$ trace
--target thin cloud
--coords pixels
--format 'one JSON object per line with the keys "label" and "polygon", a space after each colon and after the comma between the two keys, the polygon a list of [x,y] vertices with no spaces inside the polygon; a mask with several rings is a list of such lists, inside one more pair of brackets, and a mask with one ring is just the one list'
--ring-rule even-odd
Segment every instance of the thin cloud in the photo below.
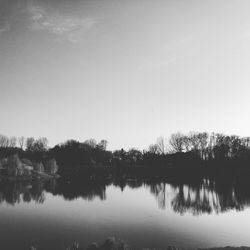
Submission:
{"label": "thin cloud", "polygon": [[30,16],[30,22],[29,29],[35,31],[46,31],[48,32],[66,39],[67,40],[74,43],[80,40],[81,36],[86,32],[93,28],[96,24],[96,18],[86,17],[82,18],[73,16],[69,16],[56,13],[52,10],[48,10],[38,5],[33,4],[29,4],[27,9]]}

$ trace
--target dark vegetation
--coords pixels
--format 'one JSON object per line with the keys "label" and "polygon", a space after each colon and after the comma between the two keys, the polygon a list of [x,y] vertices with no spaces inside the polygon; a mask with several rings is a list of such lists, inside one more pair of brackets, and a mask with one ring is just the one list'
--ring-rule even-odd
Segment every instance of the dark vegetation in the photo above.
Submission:
{"label": "dark vegetation", "polygon": [[[76,242],[72,244],[73,245],[69,247],[65,250],[130,250],[132,249],[129,245],[125,243],[121,240],[114,237],[110,237],[101,244],[99,245],[98,243],[94,242],[88,247],[87,248],[83,248]],[[239,247],[232,247],[229,246],[225,247],[220,247],[204,249],[202,250],[250,250],[250,247],[243,247],[245,246]],[[168,246],[164,249],[169,250],[180,250],[175,246]],[[29,250],[38,250],[37,248],[32,246]],[[150,248],[146,248],[149,250],[150,250]]]}
{"label": "dark vegetation", "polygon": [[148,149],[142,151],[132,148],[127,151],[123,149],[112,151],[107,150],[107,141],[103,140],[98,143],[93,139],[88,140],[81,142],[74,140],[69,140],[52,148],[48,148],[48,140],[44,138],[35,139],[22,137],[18,138],[13,137],[9,138],[0,134],[0,160],[15,153],[21,158],[26,158],[32,161],[42,162],[48,159],[54,158],[60,167],[62,173],[71,170],[80,170],[92,167],[113,167],[120,168],[138,166],[146,168],[151,168],[155,169],[159,168],[164,169],[180,168],[184,169],[203,168],[216,169],[225,167],[226,169],[234,167],[238,169],[243,168],[245,169],[250,168],[250,137],[228,136],[217,133],[207,134],[209,133],[196,133],[192,132],[186,135],[180,133],[172,134],[167,142],[163,137],[160,137],[155,144],[150,145]]}
{"label": "dark vegetation", "polygon": [[[67,141],[52,148],[48,148],[48,140],[44,138],[37,139],[31,138],[8,138],[0,135],[0,169],[4,169],[4,162],[12,160],[17,165],[22,164],[34,167],[34,171],[52,174],[56,172],[58,163],[60,178],[51,178],[46,180],[36,179],[18,180],[10,181],[2,178],[0,173],[0,204],[4,202],[13,205],[20,202],[32,202],[43,203],[46,198],[45,192],[62,197],[67,200],[73,200],[79,198],[90,200],[96,199],[105,200],[108,186],[113,185],[123,190],[127,187],[135,189],[146,185],[161,209],[171,206],[174,212],[182,214],[189,213],[195,215],[215,213],[222,213],[233,209],[238,211],[250,206],[250,138],[241,138],[237,136],[226,136],[221,134],[193,133],[186,135],[176,133],[166,142],[163,138],[159,138],[155,144],[150,145],[148,149],[143,151],[132,149],[126,151],[122,149],[111,152],[107,150],[107,141],[103,140],[98,143],[93,139],[82,142],[71,140]],[[89,249],[128,249],[124,244],[115,247],[107,248],[107,242],[102,245],[93,244]],[[167,192],[168,188],[172,188],[172,197],[168,197]],[[81,249],[77,243],[68,249]]]}
{"label": "dark vegetation", "polygon": [[[103,244],[99,245],[96,243],[91,243],[93,244],[86,249],[87,250],[128,250],[132,249],[132,248],[121,240],[113,237],[111,237],[106,240]],[[250,250],[250,247],[243,247],[245,246],[239,247],[232,247],[228,246],[226,247],[222,247],[203,249],[204,250]],[[68,250],[84,250],[84,248],[81,248],[79,244],[78,243],[74,243],[72,246],[67,249]],[[180,250],[175,246],[168,246],[164,249],[167,250]],[[32,249],[31,247],[31,250],[38,250],[34,248]],[[150,250],[150,248],[146,248],[149,250]]]}
{"label": "dark vegetation", "polygon": [[69,140],[52,148],[48,148],[48,140],[44,138],[9,138],[0,135],[0,168],[3,172],[5,161],[15,162],[14,166],[33,166],[33,172],[39,173],[38,177],[47,173],[52,175],[58,171],[60,178],[56,180],[50,180],[45,183],[29,178],[26,184],[17,182],[6,183],[0,174],[1,201],[6,201],[13,204],[22,197],[24,201],[34,200],[38,202],[43,202],[43,190],[62,196],[66,199],[70,200],[80,197],[90,200],[96,197],[106,199],[106,187],[110,185],[118,186],[122,190],[127,186],[134,188],[144,185],[149,186],[151,191],[155,196],[160,207],[166,207],[165,188],[168,183],[177,192],[171,203],[172,208],[177,212],[181,213],[190,212],[195,214],[227,211],[229,209],[241,210],[250,204],[249,182],[250,176],[250,138],[241,138],[237,136],[226,136],[221,134],[193,133],[186,135],[177,133],[170,136],[168,142],[160,137],[155,144],[150,145],[148,149],[143,151],[132,149],[126,151],[122,149],[111,152],[107,150],[107,141],[103,140],[98,143],[93,139],[82,142]]}
{"label": "dark vegetation", "polygon": [[[222,192],[221,197],[228,197],[226,201],[220,199],[216,209],[221,211],[231,207],[239,209],[243,206],[248,205],[250,196],[248,181],[250,177],[250,138],[241,138],[237,136],[227,136],[222,134],[192,133],[185,135],[177,133],[170,136],[168,141],[160,138],[146,150],[141,151],[136,149],[107,151],[107,141],[103,140],[98,143],[93,139],[82,142],[69,140],[52,148],[48,148],[48,140],[44,138],[9,138],[0,135],[0,180],[3,178],[4,164],[11,162],[14,168],[7,168],[15,171],[21,165],[18,171],[24,171],[26,165],[33,167],[32,173],[40,178],[46,174],[53,175],[57,172],[61,177],[57,182],[57,187],[54,191],[68,199],[73,199],[80,196],[87,199],[91,199],[96,196],[105,199],[105,187],[111,184],[116,185],[122,189],[127,185],[134,187],[138,187],[145,184],[158,192],[160,187],[164,188],[167,183],[177,187],[179,194],[173,206],[176,211],[191,211],[195,213],[212,211],[211,203],[207,202],[207,196],[200,196],[200,188],[212,190],[216,194]],[[194,202],[183,196],[181,190],[186,184],[198,200]],[[165,207],[163,199],[157,198],[161,207]],[[197,209],[196,204],[201,204]]]}
{"label": "dark vegetation", "polygon": [[[72,245],[65,250],[131,250],[132,248],[127,244],[120,239],[118,239],[114,237],[109,237],[111,238],[106,239],[103,243],[99,245],[98,243],[94,242],[88,247],[86,248],[82,248],[78,242],[74,242]],[[242,247],[232,247],[229,246],[225,247],[220,247],[204,249],[198,249],[201,250],[250,250],[250,247],[240,246]],[[180,250],[175,246],[166,246],[165,250]],[[32,246],[29,250],[38,250],[37,248]],[[148,248],[146,249],[150,250],[152,249]]]}

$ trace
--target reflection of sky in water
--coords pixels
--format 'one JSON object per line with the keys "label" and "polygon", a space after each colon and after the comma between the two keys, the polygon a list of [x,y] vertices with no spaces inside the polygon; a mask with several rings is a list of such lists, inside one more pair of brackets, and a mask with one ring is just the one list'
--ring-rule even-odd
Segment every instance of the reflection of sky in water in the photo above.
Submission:
{"label": "reflection of sky in water", "polygon": [[[0,229],[1,241],[6,250],[11,249],[25,249],[32,244],[38,244],[43,249],[54,249],[57,247],[62,248],[68,245],[75,240],[79,240],[84,247],[95,241],[100,242],[110,236],[117,236],[130,244],[133,248],[154,247],[165,247],[168,245],[176,245],[180,247],[190,248],[235,245],[250,245],[249,233],[250,227],[248,220],[250,213],[249,209],[240,212],[232,211],[220,214],[213,213],[209,215],[194,216],[190,213],[186,213],[182,215],[173,211],[170,204],[172,199],[173,188],[166,184],[166,209],[159,209],[154,196],[150,195],[149,188],[144,187],[138,188],[133,190],[127,187],[122,191],[118,188],[111,186],[107,187],[106,194],[107,198],[103,201],[96,197],[93,201],[87,201],[80,198],[70,201],[66,201],[61,197],[46,193],[46,201],[42,204],[38,204],[33,201],[26,203],[21,202],[12,206],[5,203],[1,204],[0,209],[1,225]],[[12,241],[14,235],[15,241]]]}

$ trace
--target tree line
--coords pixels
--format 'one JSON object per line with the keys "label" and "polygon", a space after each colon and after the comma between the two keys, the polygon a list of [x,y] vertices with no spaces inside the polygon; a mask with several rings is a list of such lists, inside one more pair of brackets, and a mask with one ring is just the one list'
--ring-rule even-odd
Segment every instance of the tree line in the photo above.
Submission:
{"label": "tree line", "polygon": [[34,137],[30,137],[26,138],[23,136],[19,137],[11,136],[13,137],[8,137],[4,135],[0,135],[0,148],[15,148],[17,147],[21,149],[21,150],[36,151],[44,151],[48,150],[48,140],[46,137],[42,137],[37,139],[34,139]]}
{"label": "tree line", "polygon": [[151,152],[158,154],[184,153],[191,152],[195,155],[201,159],[206,160],[218,159],[233,158],[240,158],[245,156],[249,156],[250,150],[250,137],[241,137],[234,135],[229,136],[221,133],[212,133],[210,134],[206,132],[198,133],[200,132],[191,132],[187,134],[183,134],[178,132],[179,133],[172,134],[166,143],[163,137],[158,138],[155,144],[150,145],[149,150]]}
{"label": "tree line", "polygon": [[27,158],[31,158],[54,157],[60,165],[65,166],[74,165],[113,166],[138,165],[145,166],[170,165],[177,162],[183,163],[192,162],[205,162],[209,161],[237,159],[244,160],[250,160],[250,137],[241,137],[234,135],[225,135],[221,133],[193,132],[185,134],[179,132],[172,134],[167,140],[163,137],[159,137],[154,144],[151,144],[146,150],[140,150],[133,148],[126,150],[123,149],[111,151],[107,149],[108,140],[102,140],[98,142],[94,139],[89,139],[83,142],[75,140],[68,140],[51,148],[48,147],[48,139],[44,137],[36,139],[32,137],[8,137],[0,134],[0,157],[5,157],[9,154],[16,152]]}

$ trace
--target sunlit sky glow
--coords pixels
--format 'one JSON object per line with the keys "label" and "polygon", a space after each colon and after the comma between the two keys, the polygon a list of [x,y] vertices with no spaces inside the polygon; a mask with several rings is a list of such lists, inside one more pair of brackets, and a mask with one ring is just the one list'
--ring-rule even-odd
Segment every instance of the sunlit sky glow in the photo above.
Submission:
{"label": "sunlit sky glow", "polygon": [[145,0],[102,0],[0,0],[0,94],[1,134],[21,136],[47,136],[51,146],[71,138],[83,141],[89,138],[108,139],[108,149],[136,147],[140,149],[146,148],[160,136],[167,136],[176,131],[186,132],[191,131],[213,131],[244,136],[250,135],[250,121],[248,113],[250,106],[250,26],[250,1],[210,0],[199,1],[183,0],[159,0],[155,1]]}

